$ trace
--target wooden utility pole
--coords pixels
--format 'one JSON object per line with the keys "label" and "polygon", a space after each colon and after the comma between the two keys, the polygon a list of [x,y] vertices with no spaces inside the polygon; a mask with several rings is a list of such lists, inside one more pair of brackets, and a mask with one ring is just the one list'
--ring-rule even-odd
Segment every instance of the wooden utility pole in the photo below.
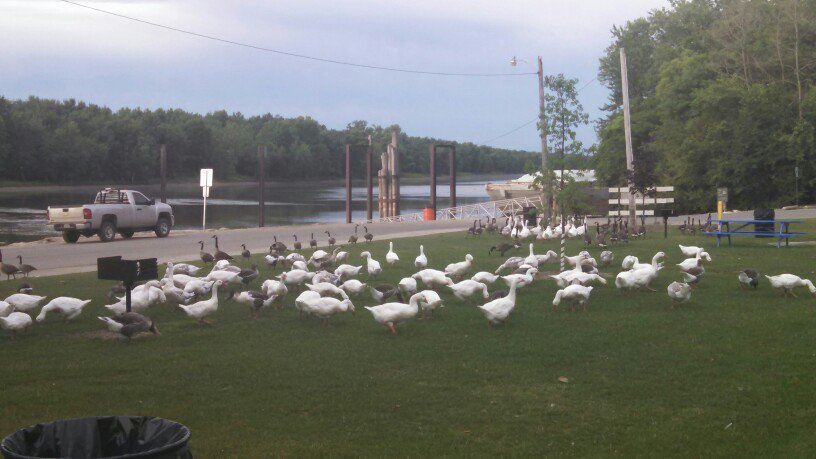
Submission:
{"label": "wooden utility pole", "polygon": [[636,206],[635,197],[633,191],[634,184],[632,180],[633,166],[633,156],[631,123],[629,95],[626,54],[624,48],[620,48],[620,55],[623,102],[626,158],[628,175],[629,199],[629,225],[634,229],[636,226]]}
{"label": "wooden utility pole", "polygon": [[166,160],[166,145],[161,143],[160,148],[160,199],[162,203],[167,203],[166,184],[166,169],[167,165]]}
{"label": "wooden utility pole", "polygon": [[[547,162],[548,150],[547,131],[546,106],[544,87],[544,80],[542,58],[538,55],[538,73],[539,104],[540,112],[539,121],[542,125],[540,130],[541,144],[541,168],[542,174],[547,174]],[[550,201],[547,195],[546,183],[542,188],[541,198],[544,212],[543,221],[549,222],[550,212]]]}
{"label": "wooden utility pole", "polygon": [[367,222],[371,222],[373,218],[373,200],[372,165],[372,156],[371,135],[368,138],[368,146],[366,152],[366,186],[367,190],[366,213],[366,218]]}
{"label": "wooden utility pole", "polygon": [[265,227],[265,166],[266,146],[257,146],[258,166],[259,196],[259,227]]}

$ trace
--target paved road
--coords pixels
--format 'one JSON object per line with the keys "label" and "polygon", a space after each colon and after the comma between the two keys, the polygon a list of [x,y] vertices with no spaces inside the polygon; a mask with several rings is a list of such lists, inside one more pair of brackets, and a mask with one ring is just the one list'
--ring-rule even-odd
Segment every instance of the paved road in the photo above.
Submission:
{"label": "paved road", "polygon": [[[205,250],[211,253],[214,249],[214,241],[210,236],[218,234],[220,249],[233,255],[241,254],[240,244],[246,244],[248,249],[254,253],[266,253],[275,235],[291,249],[294,233],[307,248],[311,233],[315,234],[319,246],[326,246],[328,237],[324,232],[329,230],[339,244],[347,242],[349,237],[354,231],[354,225],[342,224],[315,224],[311,225],[283,226],[243,229],[172,232],[168,238],[158,239],[151,233],[139,233],[130,240],[117,239],[110,243],[102,243],[96,238],[81,238],[77,244],[67,244],[61,241],[14,244],[3,248],[3,256],[6,261],[16,261],[16,256],[21,255],[26,263],[39,268],[31,275],[38,277],[69,273],[95,271],[97,257],[122,255],[125,259],[146,258],[158,258],[159,262],[193,260],[199,259],[199,241],[205,241]],[[455,231],[464,231],[473,222],[459,221],[437,221],[431,222],[376,223],[368,225],[369,230],[375,236],[374,241]],[[362,242],[363,229],[361,225],[359,237]]]}

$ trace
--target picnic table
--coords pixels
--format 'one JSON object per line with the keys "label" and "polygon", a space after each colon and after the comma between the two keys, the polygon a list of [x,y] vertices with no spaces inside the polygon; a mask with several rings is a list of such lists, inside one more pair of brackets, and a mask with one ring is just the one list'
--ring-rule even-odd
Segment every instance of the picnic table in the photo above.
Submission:
{"label": "picnic table", "polygon": [[[801,223],[803,220],[747,220],[725,219],[715,219],[710,222],[718,225],[718,229],[712,231],[704,232],[703,234],[716,236],[717,240],[717,247],[720,247],[721,237],[727,237],[729,246],[731,243],[731,236],[760,236],[777,238],[777,247],[780,248],[783,238],[786,246],[789,246],[789,238],[806,234],[803,232],[790,232],[790,225],[796,223]],[[776,228],[772,231],[756,231],[754,226],[745,231],[745,228],[756,223],[774,224],[778,224],[778,231]],[[732,223],[737,227],[732,229]]]}

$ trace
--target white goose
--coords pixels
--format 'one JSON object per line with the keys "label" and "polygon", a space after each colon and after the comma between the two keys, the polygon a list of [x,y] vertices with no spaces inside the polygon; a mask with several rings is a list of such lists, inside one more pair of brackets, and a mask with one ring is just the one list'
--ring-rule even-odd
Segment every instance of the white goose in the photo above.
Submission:
{"label": "white goose", "polygon": [[203,295],[209,294],[211,291],[213,286],[216,281],[205,281],[200,279],[194,278],[185,284],[183,288],[183,292],[188,295],[198,296]]}
{"label": "white goose", "polygon": [[316,299],[312,299],[303,303],[306,312],[319,318],[327,324],[329,319],[334,315],[344,312],[350,312],[354,313],[355,309],[353,303],[348,298],[341,300],[331,297],[321,297]]}
{"label": "white goose", "polygon": [[605,267],[609,266],[614,260],[614,253],[610,251],[606,250],[608,251],[602,251],[600,255],[601,265]]}
{"label": "white goose", "polygon": [[201,324],[211,324],[206,318],[215,313],[218,309],[218,288],[225,284],[221,281],[216,281],[212,287],[212,295],[210,299],[191,304],[192,305],[179,305],[178,307],[182,309],[187,316],[196,320]]}
{"label": "white goose", "polygon": [[339,286],[348,294],[357,296],[363,293],[367,289],[367,284],[355,279],[349,279]]}
{"label": "white goose", "polygon": [[487,284],[492,284],[496,282],[500,276],[496,274],[494,274],[487,272],[483,271],[475,274],[471,279],[471,280],[482,283]]}
{"label": "white goose", "polygon": [[13,311],[14,313],[14,306],[4,301],[0,301],[0,317],[5,317],[9,316]]}
{"label": "white goose", "polygon": [[371,253],[367,251],[365,251],[360,254],[361,257],[366,259],[366,269],[369,277],[375,277],[379,275],[382,271],[381,265],[377,260],[373,259]]}
{"label": "white goose", "polygon": [[607,281],[601,275],[590,273],[586,273],[582,271],[577,272],[573,270],[574,271],[567,271],[563,272],[558,275],[551,276],[560,288],[565,288],[570,285],[575,284],[586,286],[587,285],[595,282],[599,282],[603,285],[607,285]]}
{"label": "white goose", "polygon": [[301,293],[295,300],[295,308],[302,314],[306,314],[310,313],[310,309],[311,305],[320,300],[321,297],[319,293],[310,290],[306,290]]}
{"label": "white goose", "polygon": [[488,322],[489,327],[506,321],[510,314],[515,309],[517,282],[513,280],[510,285],[510,289],[508,295],[477,307],[481,310]]}
{"label": "white goose", "polygon": [[684,303],[690,300],[691,296],[692,288],[689,284],[674,281],[667,288],[668,295],[672,302],[672,308],[674,308],[674,305],[678,303]]}
{"label": "white goose", "polygon": [[184,290],[175,286],[172,279],[164,278],[161,283],[161,289],[163,292],[168,303],[177,304],[187,304],[196,294],[184,292]]}
{"label": "white goose", "polygon": [[396,265],[399,261],[399,257],[393,250],[393,242],[389,240],[389,250],[387,254],[386,255],[386,262],[391,266],[392,266]]}
{"label": "white goose", "polygon": [[448,275],[452,277],[456,276],[461,278],[465,274],[470,270],[473,264],[474,257],[470,254],[466,254],[465,261],[456,263],[452,263],[446,266],[444,272]]}
{"label": "white goose", "polygon": [[384,326],[394,334],[396,334],[395,324],[406,321],[414,317],[418,314],[419,308],[418,301],[423,298],[423,294],[418,293],[410,297],[409,304],[394,302],[365,308],[372,313],[374,320]]}
{"label": "white goose", "polygon": [[34,323],[28,314],[21,312],[11,312],[8,316],[0,317],[0,327],[13,333],[12,336],[16,335],[20,331],[26,331]]}
{"label": "white goose", "polygon": [[435,310],[439,308],[444,306],[443,302],[441,298],[438,293],[432,290],[425,290],[418,293],[422,295],[422,298],[419,300],[419,304],[423,312],[423,317],[427,317],[427,313],[430,312],[432,316]]}
{"label": "white goose", "polygon": [[345,300],[349,298],[346,292],[333,284],[326,282],[322,282],[315,284],[306,284],[307,288],[318,293],[324,297],[334,295],[338,295]]}
{"label": "white goose", "polygon": [[13,306],[14,310],[17,311],[26,312],[31,311],[39,307],[41,302],[47,298],[46,296],[41,296],[19,293],[11,295],[4,300],[6,302]]}
{"label": "white goose", "polygon": [[708,262],[712,261],[709,255],[702,247],[690,246],[685,246],[678,244],[678,246],[685,257],[692,258],[696,257],[699,254],[704,254],[702,255]]}
{"label": "white goose", "polygon": [[210,281],[221,281],[227,283],[242,284],[242,279],[239,274],[240,274],[240,268],[237,272],[233,270],[214,270],[209,273],[205,279],[205,280]]}
{"label": "white goose", "polygon": [[589,299],[593,287],[574,284],[557,291],[553,301],[553,309],[556,309],[563,300],[571,303],[571,308],[574,312],[575,305],[581,305],[586,311],[586,303]]}
{"label": "white goose", "polygon": [[529,255],[524,259],[524,263],[532,267],[536,267],[537,268],[539,264],[539,260],[537,256],[535,255],[534,250],[534,244],[530,242],[529,247]]}
{"label": "white goose", "polygon": [[792,290],[797,287],[807,287],[811,294],[816,297],[816,287],[813,282],[807,279],[804,279],[792,274],[782,274],[775,276],[765,276],[769,281],[773,288],[782,289],[786,295],[796,297]]}
{"label": "white goose", "polygon": [[677,265],[682,271],[687,272],[701,265],[704,252],[698,252],[694,258],[688,258],[684,260],[684,261]]}
{"label": "white goose", "polygon": [[441,271],[432,269],[424,269],[411,276],[413,278],[422,281],[428,288],[432,289],[448,285],[452,285],[454,283],[451,279],[447,277],[445,273]]}
{"label": "white goose", "polygon": [[397,285],[397,287],[402,294],[404,298],[409,298],[417,292],[417,282],[415,278],[410,277],[406,277],[401,279]]}
{"label": "white goose", "polygon": [[168,271],[170,271],[172,277],[172,274],[185,274],[190,276],[194,276],[201,268],[191,264],[183,263],[178,263],[172,264],[172,271],[170,268],[171,263],[168,263]]}
{"label": "white goose", "polygon": [[270,279],[263,282],[261,286],[261,292],[269,296],[273,296],[279,299],[287,295],[288,293],[288,288],[284,282],[278,280]]}
{"label": "white goose", "polygon": [[335,263],[341,264],[348,260],[349,254],[348,252],[344,251],[339,251],[335,257]]}
{"label": "white goose", "polygon": [[81,313],[84,307],[88,305],[92,300],[82,300],[70,297],[57,297],[52,300],[43,307],[36,319],[37,323],[44,321],[48,312],[58,313],[64,316],[64,321],[71,321],[78,317]]}
{"label": "white goose", "polygon": [[480,294],[483,299],[488,299],[490,297],[487,286],[483,283],[468,279],[452,285],[449,285],[448,288],[451,289],[455,297],[461,301],[465,301],[466,302]]}
{"label": "white goose", "polygon": [[505,276],[501,276],[506,285],[511,286],[511,284],[517,286],[517,288],[522,288],[526,286],[531,284],[535,278],[535,274],[539,271],[537,269],[532,267],[527,269],[527,272],[524,274],[513,274]]}
{"label": "white goose", "polygon": [[354,266],[347,264],[342,264],[335,269],[334,274],[340,277],[340,279],[346,279],[358,276],[362,268],[362,265],[358,266]]}
{"label": "white goose", "polygon": [[531,232],[527,226],[527,225],[526,221],[522,221],[522,228],[518,233],[518,237],[523,240],[527,239],[531,236]]}
{"label": "white goose", "polygon": [[663,252],[659,252],[653,257],[651,266],[627,271],[623,271],[617,275],[615,283],[616,287],[620,289],[635,289],[645,287],[651,291],[656,291],[650,287],[650,283],[658,276],[658,271],[663,267],[658,264],[658,260],[666,256]]}
{"label": "white goose", "polygon": [[284,283],[288,286],[298,286],[304,283],[309,280],[313,277],[315,273],[302,270],[298,269],[294,269],[287,272],[282,273],[278,278]]}
{"label": "white goose", "polygon": [[420,244],[420,252],[419,256],[416,257],[415,262],[415,267],[422,269],[426,268],[428,263],[428,259],[424,253],[424,246]]}
{"label": "white goose", "polygon": [[519,268],[524,262],[524,258],[520,257],[510,257],[501,265],[496,269],[494,273],[497,274],[501,272],[502,270],[507,269],[514,270]]}
{"label": "white goose", "polygon": [[539,266],[543,264],[555,261],[558,259],[558,254],[552,250],[548,250],[546,254],[542,255],[535,255],[538,260],[538,264]]}
{"label": "white goose", "polygon": [[[166,303],[167,299],[165,293],[161,288],[151,286],[147,289],[136,291],[131,293],[131,306],[133,312],[142,313],[146,311],[149,307],[158,302]],[[115,315],[121,315],[127,312],[126,307],[126,298],[118,298],[119,302],[109,305],[104,306]]]}

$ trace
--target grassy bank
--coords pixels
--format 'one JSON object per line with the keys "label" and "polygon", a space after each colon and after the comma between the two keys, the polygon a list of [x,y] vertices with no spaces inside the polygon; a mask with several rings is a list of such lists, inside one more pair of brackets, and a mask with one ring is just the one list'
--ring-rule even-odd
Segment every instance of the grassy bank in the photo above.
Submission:
{"label": "grassy bank", "polygon": [[[544,279],[523,290],[509,324],[490,331],[476,308],[460,303],[445,293],[446,306],[430,321],[413,321],[399,328],[398,336],[389,336],[362,306],[373,304],[367,297],[355,300],[357,314],[334,317],[329,328],[295,313],[291,293],[285,311],[266,310],[258,321],[250,321],[247,308],[223,301],[211,327],[200,326],[167,305],[154,306],[149,314],[157,321],[163,335],[126,344],[97,338],[108,283],[89,273],[33,280],[38,293],[95,299],[76,322],[65,325],[54,317],[15,340],[0,338],[0,360],[5,368],[0,378],[0,434],[40,421],[99,414],[149,414],[177,420],[192,428],[192,450],[196,456],[268,457],[272,455],[392,456],[599,455],[634,456],[806,456],[816,448],[816,405],[813,395],[816,300],[800,290],[798,299],[786,299],[763,280],[757,291],[739,291],[737,271],[748,266],[769,274],[789,272],[813,278],[816,245],[776,250],[766,240],[735,238],[735,246],[717,249],[710,238],[677,235],[667,240],[653,232],[646,240],[615,247],[616,267],[605,270],[611,284],[626,253],[648,259],[660,249],[670,256],[654,287],[659,291],[622,294],[611,285],[594,289],[588,312],[551,311],[550,304],[557,287]],[[379,281],[393,283],[414,272],[413,261],[422,242],[433,267],[441,268],[471,252],[476,257],[476,270],[492,271],[504,260],[486,253],[499,237],[466,238],[456,234],[399,240],[394,244],[403,261],[393,269],[385,265],[386,241],[351,247],[352,261],[359,262],[359,252],[369,248],[385,269]],[[674,265],[682,260],[677,244],[706,246],[714,259],[690,303],[672,311],[664,287],[680,277]],[[556,242],[537,243],[537,254],[556,247]],[[571,240],[567,252],[574,255],[584,244]],[[16,283],[1,282],[0,296],[5,296]],[[810,222],[804,229],[813,235],[816,226]],[[263,278],[273,274],[264,267]]]}

